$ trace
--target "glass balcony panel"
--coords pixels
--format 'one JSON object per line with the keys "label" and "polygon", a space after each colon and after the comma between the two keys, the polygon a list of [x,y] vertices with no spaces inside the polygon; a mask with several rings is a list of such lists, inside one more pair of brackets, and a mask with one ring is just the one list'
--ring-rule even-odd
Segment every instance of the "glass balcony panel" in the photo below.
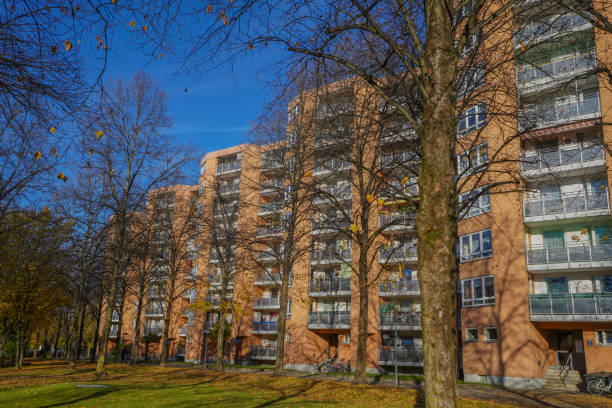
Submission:
{"label": "glass balcony panel", "polygon": [[565,205],[565,212],[570,212],[585,211],[586,209],[585,198],[582,194],[578,196],[564,197]]}
{"label": "glass balcony panel", "polygon": [[590,258],[589,249],[589,245],[581,245],[579,246],[572,246],[568,247],[569,256],[570,262],[588,262]]}
{"label": "glass balcony panel", "polygon": [[564,295],[551,295],[550,302],[551,300],[551,309],[553,314],[571,314],[571,299]]}

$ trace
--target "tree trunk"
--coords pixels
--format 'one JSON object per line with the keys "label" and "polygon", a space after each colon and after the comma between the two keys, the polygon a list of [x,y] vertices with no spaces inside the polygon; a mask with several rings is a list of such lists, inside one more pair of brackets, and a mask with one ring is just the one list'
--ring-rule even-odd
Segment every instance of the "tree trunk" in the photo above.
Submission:
{"label": "tree trunk", "polygon": [[140,294],[137,305],[136,316],[136,322],[135,333],[133,342],[132,347],[132,360],[137,364],[140,359],[140,349],[139,345],[140,341],[140,321],[141,317],[144,294]]}
{"label": "tree trunk", "polygon": [[105,364],[109,338],[112,321],[112,316],[116,301],[118,287],[117,289],[118,264],[114,264],[114,268],[115,270],[113,274],[115,278],[112,281],[108,302],[104,317],[104,325],[100,342],[96,371],[96,375],[106,375]]}
{"label": "tree trunk", "polygon": [[18,371],[21,367],[20,363],[21,363],[20,355],[22,346],[21,343],[21,331],[19,327],[17,329],[16,336],[15,353],[14,368]]}
{"label": "tree trunk", "polygon": [[161,344],[160,367],[167,367],[168,349],[168,337],[170,321],[172,310],[173,304],[173,300],[168,300],[167,305],[164,317],[164,324],[161,340]]}
{"label": "tree trunk", "polygon": [[357,351],[354,382],[358,384],[366,384],[366,378],[367,344],[367,339],[368,335],[367,331],[368,319],[368,290],[367,281],[368,279],[367,272],[366,256],[365,251],[360,251],[359,278],[359,303],[358,326]]}
{"label": "tree trunk", "polygon": [[225,329],[226,322],[225,319],[225,313],[220,313],[218,325],[217,340],[217,358],[215,366],[215,370],[222,372],[224,371],[224,365],[223,361],[224,353]]}
{"label": "tree trunk", "polygon": [[60,318],[58,321],[58,326],[54,342],[53,349],[53,355],[52,353],[53,358],[57,358],[58,353],[58,349],[59,339],[61,335],[62,324],[62,320]]}
{"label": "tree trunk", "polygon": [[426,69],[425,73],[427,94],[423,102],[423,121],[421,138],[422,158],[419,179],[420,203],[417,218],[418,246],[418,266],[422,308],[422,328],[424,352],[424,387],[426,408],[457,407],[456,377],[457,373],[457,332],[456,297],[457,271],[455,247],[457,233],[454,193],[455,164],[453,159],[456,139],[455,94],[448,89],[454,89],[456,58],[453,49],[452,20],[447,8],[448,2],[440,0],[426,1]]}
{"label": "tree trunk", "polygon": [[101,297],[98,303],[96,315],[96,324],[94,332],[94,337],[92,346],[91,350],[90,361],[92,362],[95,360],[96,356],[96,351],[98,347],[99,335],[99,330],[102,311],[102,306],[103,302]]}
{"label": "tree trunk", "polygon": [[79,360],[82,353],[83,336],[85,320],[87,305],[85,304],[82,308],[81,312],[79,330],[77,346],[76,350],[77,358]]}
{"label": "tree trunk", "polygon": [[284,353],[286,325],[286,318],[288,298],[289,279],[291,268],[287,269],[287,265],[284,265],[282,275],[281,273],[282,281],[279,296],[280,308],[277,323],[277,332],[276,357],[274,371],[274,375],[280,375],[284,369]]}

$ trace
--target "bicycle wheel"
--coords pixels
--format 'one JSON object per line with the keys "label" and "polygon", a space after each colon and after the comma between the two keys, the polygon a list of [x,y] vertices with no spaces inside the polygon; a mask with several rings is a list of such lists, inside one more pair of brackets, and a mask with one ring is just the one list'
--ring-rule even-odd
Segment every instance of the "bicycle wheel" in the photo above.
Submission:
{"label": "bicycle wheel", "polygon": [[602,395],[604,392],[605,387],[602,380],[600,379],[593,379],[595,380],[590,380],[587,384],[587,390],[589,394],[594,395]]}

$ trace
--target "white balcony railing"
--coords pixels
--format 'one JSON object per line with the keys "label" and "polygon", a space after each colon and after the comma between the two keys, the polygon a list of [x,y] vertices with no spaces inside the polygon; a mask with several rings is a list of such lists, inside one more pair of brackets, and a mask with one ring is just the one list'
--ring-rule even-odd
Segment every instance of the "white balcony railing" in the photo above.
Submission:
{"label": "white balcony railing", "polygon": [[420,295],[420,288],[418,280],[414,279],[400,279],[398,280],[392,280],[381,282],[379,284],[379,296],[385,297],[398,296],[403,296]]}
{"label": "white balcony railing", "polygon": [[384,214],[379,215],[379,225],[381,228],[394,229],[414,229],[416,220],[416,213],[408,212],[400,212],[396,213]]}
{"label": "white balcony railing", "polygon": [[318,163],[315,165],[313,175],[317,176],[325,174],[332,172],[346,171],[352,169],[352,163],[349,161],[340,158],[334,157]]}
{"label": "white balcony railing", "polygon": [[309,281],[309,296],[334,296],[343,295],[350,296],[351,292],[351,282],[349,278],[345,279],[314,279]]}
{"label": "white balcony railing", "polygon": [[519,114],[519,123],[521,130],[532,130],[549,127],[558,126],[566,123],[583,120],[597,118],[601,116],[599,92],[591,90],[585,91],[581,100],[571,99],[563,103],[550,100],[543,101],[525,105],[524,111]]}
{"label": "white balcony railing", "polygon": [[155,334],[156,335],[161,336],[163,327],[145,327],[144,332],[145,335],[151,334]]}
{"label": "white balcony railing", "polygon": [[230,173],[241,170],[241,160],[233,160],[235,161],[231,161],[218,164],[216,168],[216,173],[217,175],[221,175]]}
{"label": "white balcony railing", "polygon": [[308,328],[313,329],[350,329],[350,311],[327,311],[325,312],[309,312],[308,317]]}
{"label": "white balcony railing", "polygon": [[530,295],[530,316],[532,321],[612,321],[612,293],[572,293],[570,294],[535,294]]}
{"label": "white balcony railing", "polygon": [[596,62],[595,50],[593,49],[584,52],[571,54],[563,56],[554,60],[550,60],[533,63],[528,63],[516,68],[516,79],[519,90],[523,92],[528,91],[530,88],[535,89],[548,84],[557,83],[564,80],[575,78],[578,74],[582,74],[595,68]]}
{"label": "white balcony railing", "polygon": [[219,194],[221,195],[225,195],[238,194],[240,191],[240,183],[231,183],[233,184],[229,184],[221,185],[219,188]]}
{"label": "white balcony railing", "polygon": [[417,250],[416,246],[408,245],[403,245],[398,247],[392,248],[383,248],[379,250],[379,262],[383,264],[387,263],[404,262],[416,262],[417,256]]}
{"label": "white balcony railing", "polygon": [[277,333],[277,323],[275,322],[252,322],[251,331],[252,333],[257,334],[272,334]]}
{"label": "white balcony railing", "polygon": [[523,157],[521,161],[521,170],[524,175],[539,174],[545,172],[549,172],[568,169],[569,170],[576,168],[584,168],[599,164],[604,165],[604,151],[603,146],[599,143],[593,143],[593,144],[572,149],[561,149],[557,148],[545,149],[538,149],[535,155]]}
{"label": "white balcony railing", "polygon": [[397,351],[392,348],[379,349],[379,365],[393,365],[397,359],[398,366],[423,366],[423,350],[411,349],[398,349]]}
{"label": "white balcony railing", "polygon": [[417,313],[400,312],[396,313],[381,313],[379,315],[379,321],[378,325],[380,330],[419,330],[421,329],[421,315]]}
{"label": "white balcony railing", "polygon": [[256,298],[253,303],[253,308],[256,309],[279,309],[280,307],[280,300],[277,296],[272,298]]}
{"label": "white balcony railing", "polygon": [[258,215],[262,216],[271,214],[280,213],[285,205],[281,202],[268,202],[270,203],[265,203],[259,206]]}
{"label": "white balcony railing", "polygon": [[608,243],[603,243],[595,245],[591,243],[578,243],[556,248],[542,247],[533,247],[527,250],[527,262],[528,270],[568,269],[585,268],[612,267],[612,244]]}
{"label": "white balcony railing", "polygon": [[346,230],[347,227],[350,226],[350,221],[344,218],[326,218],[328,219],[316,220],[312,220],[312,233],[314,234],[331,233],[329,232],[335,233]]}
{"label": "white balcony railing", "polygon": [[311,264],[327,264],[347,262],[351,261],[351,249],[329,249],[327,250],[314,250],[311,254]]}
{"label": "white balcony railing", "polygon": [[276,347],[269,347],[251,346],[250,351],[250,358],[253,360],[276,360]]}
{"label": "white balcony railing", "polygon": [[281,226],[267,226],[263,227],[258,227],[257,232],[256,238],[262,238],[280,236],[283,234],[284,230],[285,229]]}
{"label": "white balcony railing", "polygon": [[515,46],[520,46],[524,44],[531,44],[545,40],[554,37],[556,38],[580,28],[590,26],[589,21],[574,13],[568,13],[563,15],[556,15],[543,20],[539,20],[531,21],[521,27],[514,35],[514,40]]}
{"label": "white balcony railing", "polygon": [[525,221],[536,220],[541,221],[542,217],[547,218],[556,219],[562,217],[581,217],[591,215],[601,215],[609,212],[609,201],[608,190],[605,189],[595,194],[577,194],[548,197],[537,200],[524,200],[524,213]]}

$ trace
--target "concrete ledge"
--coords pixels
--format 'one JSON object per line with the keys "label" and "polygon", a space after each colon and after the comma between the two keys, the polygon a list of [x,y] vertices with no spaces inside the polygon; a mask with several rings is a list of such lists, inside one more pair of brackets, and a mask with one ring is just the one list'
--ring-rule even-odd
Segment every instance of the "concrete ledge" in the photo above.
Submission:
{"label": "concrete ledge", "polygon": [[491,384],[509,388],[526,389],[541,389],[544,382],[544,378],[528,378],[518,377],[496,376],[472,374],[465,373],[464,376],[464,380],[468,382]]}

